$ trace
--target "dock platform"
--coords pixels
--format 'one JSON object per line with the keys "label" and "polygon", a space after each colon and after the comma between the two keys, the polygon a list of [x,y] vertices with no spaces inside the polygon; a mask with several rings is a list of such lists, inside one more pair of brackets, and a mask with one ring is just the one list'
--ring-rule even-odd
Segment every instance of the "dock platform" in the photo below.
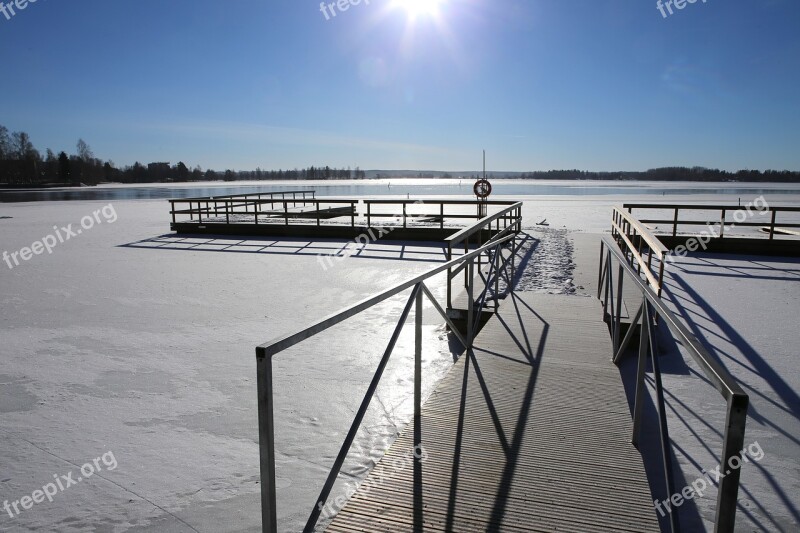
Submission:
{"label": "dock platform", "polygon": [[[520,532],[573,531],[577,533],[621,531],[660,531],[641,457],[631,442],[631,415],[618,369],[611,361],[612,345],[600,302],[595,298],[517,292],[507,297],[476,338],[473,350],[463,355],[423,405],[419,426],[411,423],[328,527],[331,532],[377,532],[442,531],[455,532],[508,531]],[[418,441],[422,458],[405,468],[398,468]]]}

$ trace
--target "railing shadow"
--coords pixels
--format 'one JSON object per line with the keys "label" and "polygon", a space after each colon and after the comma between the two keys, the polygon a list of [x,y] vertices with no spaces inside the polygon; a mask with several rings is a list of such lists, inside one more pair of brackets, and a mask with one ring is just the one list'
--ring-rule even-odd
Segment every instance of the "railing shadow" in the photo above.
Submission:
{"label": "railing shadow", "polygon": [[[743,379],[742,385],[752,399],[748,417],[778,434],[780,438],[799,446],[800,439],[786,430],[783,414],[800,421],[800,397],[794,389],[750,341],[746,339],[735,325],[731,323],[681,275],[670,275],[672,288],[669,292],[669,300],[678,315],[682,317],[695,335],[717,361],[737,373],[751,376],[751,379]],[[680,272],[692,275],[714,276],[715,272],[708,269],[727,270],[737,273],[719,275],[751,279],[779,280],[785,283],[797,281],[794,277],[797,271],[793,269],[780,269],[764,264],[770,262],[770,258],[758,257],[758,261],[748,257],[736,258],[746,264],[733,266],[716,264],[706,259],[714,256],[704,254],[704,257],[693,257],[691,270],[685,268]],[[750,462],[750,468],[757,468],[794,522],[800,522],[800,513],[797,503],[767,470],[759,462]],[[739,511],[765,530],[786,531],[773,517],[774,515],[744,483],[740,489],[751,500],[762,516],[769,520],[769,524],[763,525],[746,506],[739,505]],[[750,274],[750,270],[767,270],[783,272],[785,276],[765,276]],[[700,318],[714,325],[714,330],[699,326],[696,320],[686,319],[690,315]],[[772,393],[749,383],[752,379],[764,381]],[[799,264],[797,259],[779,258],[780,263]],[[720,342],[729,345],[729,349],[720,348]]]}
{"label": "railing shadow", "polygon": [[[493,497],[489,531],[495,531],[503,521],[508,503],[508,489],[511,485],[516,472],[524,438],[533,404],[532,400],[536,386],[541,360],[547,340],[549,325],[539,314],[512,292],[506,300],[506,309],[514,308],[512,320],[519,326],[515,328],[504,316],[496,315],[500,324],[522,353],[524,360],[516,359],[481,348],[474,348],[466,352],[467,358],[464,365],[456,434],[455,438],[453,463],[450,479],[445,531],[453,531],[458,492],[461,451],[465,429],[464,414],[467,407],[468,391],[471,377],[476,381],[475,386],[479,387],[504,454],[505,458],[497,490]],[[481,362],[493,357],[499,357],[517,362],[530,368],[526,388],[521,401],[521,406],[513,426],[505,428],[493,398],[495,392],[481,370]],[[539,321],[543,324],[541,333],[535,338],[529,337],[525,324],[532,318]]]}
{"label": "railing shadow", "polygon": [[360,245],[351,240],[339,239],[319,239],[285,238],[281,237],[269,238],[249,237],[245,238],[219,235],[200,236],[173,234],[161,235],[120,245],[118,247],[145,249],[208,252],[305,256],[318,256],[326,269],[344,259],[352,258],[425,262],[443,262],[447,260],[447,250],[441,243],[421,241],[379,241]]}

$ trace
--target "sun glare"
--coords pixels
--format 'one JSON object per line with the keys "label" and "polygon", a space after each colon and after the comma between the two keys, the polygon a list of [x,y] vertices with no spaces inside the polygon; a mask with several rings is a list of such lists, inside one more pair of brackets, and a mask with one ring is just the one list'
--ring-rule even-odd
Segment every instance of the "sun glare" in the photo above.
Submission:
{"label": "sun glare", "polygon": [[393,4],[397,7],[404,9],[410,18],[415,18],[419,16],[437,16],[439,13],[439,8],[443,1],[444,0],[394,0]]}

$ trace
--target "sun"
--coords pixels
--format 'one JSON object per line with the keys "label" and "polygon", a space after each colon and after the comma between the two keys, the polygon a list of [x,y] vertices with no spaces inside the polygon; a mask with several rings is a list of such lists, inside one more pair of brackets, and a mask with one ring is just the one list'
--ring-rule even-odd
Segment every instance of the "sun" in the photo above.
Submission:
{"label": "sun", "polygon": [[436,17],[439,13],[440,6],[443,2],[443,0],[393,0],[393,4],[394,6],[405,10],[410,18],[416,18],[420,16],[425,16]]}

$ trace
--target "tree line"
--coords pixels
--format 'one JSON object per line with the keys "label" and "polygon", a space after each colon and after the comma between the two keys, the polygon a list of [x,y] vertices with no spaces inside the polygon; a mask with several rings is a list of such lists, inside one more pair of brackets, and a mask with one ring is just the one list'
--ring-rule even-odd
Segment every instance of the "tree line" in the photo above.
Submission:
{"label": "tree line", "polygon": [[366,173],[359,168],[335,168],[328,166],[289,170],[272,170],[236,171],[232,170],[218,171],[208,169],[203,171],[199,165],[191,169],[182,161],[175,164],[156,162],[145,165],[139,163],[119,168],[111,161],[103,161],[95,157],[89,145],[82,139],[77,140],[75,155],[61,151],[58,155],[48,148],[43,156],[34,146],[26,132],[11,132],[0,124],[0,186],[29,187],[93,185],[104,182],[136,183],[205,181],[270,180],[307,180],[366,179]]}
{"label": "tree line", "polygon": [[[32,187],[94,185],[104,182],[135,183],[207,181],[270,180],[316,180],[367,179],[367,173],[359,168],[308,167],[303,169],[238,171],[231,170],[217,171],[211,169],[203,170],[198,165],[191,169],[182,161],[175,164],[156,162],[145,165],[137,162],[132,165],[119,168],[111,161],[103,161],[95,157],[89,145],[82,139],[78,140],[74,155],[62,151],[56,154],[48,148],[43,156],[34,146],[26,132],[10,132],[0,124],[0,187]],[[666,181],[749,182],[800,182],[800,172],[784,170],[740,170],[736,172],[700,167],[664,167],[637,172],[598,172],[575,170],[559,170],[505,173],[492,173],[491,178],[545,180],[615,180],[624,181],[643,180]],[[420,172],[403,177],[477,179],[477,174],[454,175],[447,172]],[[378,178],[401,177],[393,173],[377,172],[368,177]]]}
{"label": "tree line", "polygon": [[643,171],[596,172],[576,170],[559,170],[528,172],[521,173],[513,177],[521,179],[577,180],[630,180],[716,182],[800,182],[800,171],[779,170],[741,170],[734,172],[695,166],[697,167],[666,167],[651,169]]}

